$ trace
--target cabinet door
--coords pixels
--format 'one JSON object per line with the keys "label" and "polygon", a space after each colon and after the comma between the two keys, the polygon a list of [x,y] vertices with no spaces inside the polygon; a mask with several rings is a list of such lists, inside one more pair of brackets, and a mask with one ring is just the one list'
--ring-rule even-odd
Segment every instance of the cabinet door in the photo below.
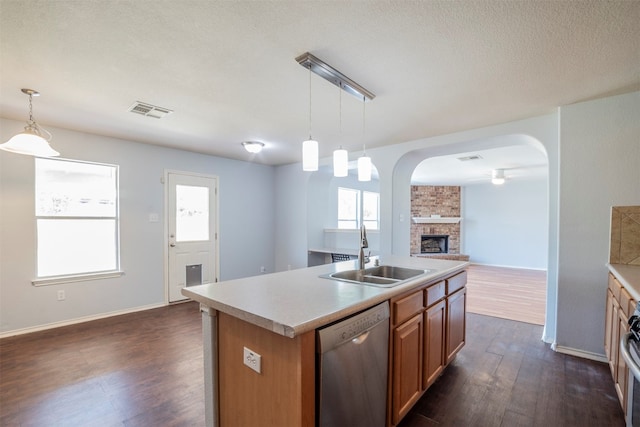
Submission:
{"label": "cabinet door", "polygon": [[393,368],[392,413],[392,424],[397,424],[411,408],[421,395],[422,389],[422,359],[423,337],[423,313],[420,313],[393,330]]}
{"label": "cabinet door", "polygon": [[614,326],[617,327],[614,316],[614,309],[613,296],[610,290],[608,288],[607,293],[606,301],[605,330],[605,340],[604,344],[605,352],[606,357],[611,369],[613,370],[613,363],[611,351],[612,339],[613,335],[613,330]]}
{"label": "cabinet door", "polygon": [[[626,415],[627,397],[628,369],[620,351],[616,351],[616,362],[615,366],[616,370],[615,379],[615,387],[623,409]],[[619,347],[620,338],[629,330],[627,322],[627,317],[622,309],[618,309],[617,326],[618,330],[616,334],[618,338],[617,343]]]}
{"label": "cabinet door", "polygon": [[449,364],[453,359],[457,353],[465,345],[465,337],[466,319],[465,315],[466,309],[466,287],[447,297],[447,322],[446,345],[447,353],[446,363]]}
{"label": "cabinet door", "polygon": [[425,321],[424,330],[423,389],[428,388],[438,377],[443,370],[445,365],[445,335],[446,313],[446,305],[444,299],[428,309],[425,313],[424,317]]}

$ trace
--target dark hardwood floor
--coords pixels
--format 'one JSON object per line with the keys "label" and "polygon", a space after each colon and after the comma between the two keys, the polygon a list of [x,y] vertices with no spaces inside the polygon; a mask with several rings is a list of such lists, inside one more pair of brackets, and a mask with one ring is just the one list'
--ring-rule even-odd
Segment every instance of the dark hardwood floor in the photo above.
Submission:
{"label": "dark hardwood floor", "polygon": [[[0,340],[0,426],[24,426],[99,427],[106,426],[202,426],[204,422],[202,349],[200,316],[196,302],[176,305]],[[450,426],[624,426],[622,412],[618,404],[607,365],[553,352],[540,339],[542,326],[472,314],[467,315],[467,344],[453,363],[401,423],[403,427]]]}

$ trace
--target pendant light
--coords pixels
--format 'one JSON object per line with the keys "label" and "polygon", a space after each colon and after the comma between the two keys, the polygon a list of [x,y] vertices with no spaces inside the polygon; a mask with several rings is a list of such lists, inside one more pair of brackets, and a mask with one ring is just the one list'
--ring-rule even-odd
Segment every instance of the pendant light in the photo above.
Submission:
{"label": "pendant light", "polygon": [[317,171],[318,169],[319,157],[318,142],[312,139],[311,104],[311,67],[309,67],[309,140],[303,141],[302,150],[302,155],[303,171]]}
{"label": "pendant light", "polygon": [[365,132],[365,109],[366,99],[367,98],[363,97],[363,123],[362,128],[363,150],[363,155],[358,158],[357,168],[358,172],[358,180],[364,182],[371,181],[372,167],[371,158],[366,155]]}
{"label": "pendant light", "polygon": [[52,136],[46,129],[40,127],[33,119],[32,104],[32,100],[33,96],[40,96],[39,92],[32,89],[21,89],[21,91],[29,96],[29,118],[23,132],[16,135],[3,144],[0,144],[0,149],[10,152],[41,157],[52,157],[59,156],[60,153],[52,149],[49,144]]}
{"label": "pendant light", "polygon": [[[346,177],[348,174],[348,151],[340,145],[339,149],[335,150],[333,153],[333,159],[334,177]],[[341,110],[341,96],[342,90],[339,90],[339,136],[342,140],[342,133]]]}
{"label": "pendant light", "polygon": [[494,169],[492,172],[492,178],[491,182],[495,185],[500,185],[504,184],[505,180],[504,169]]}

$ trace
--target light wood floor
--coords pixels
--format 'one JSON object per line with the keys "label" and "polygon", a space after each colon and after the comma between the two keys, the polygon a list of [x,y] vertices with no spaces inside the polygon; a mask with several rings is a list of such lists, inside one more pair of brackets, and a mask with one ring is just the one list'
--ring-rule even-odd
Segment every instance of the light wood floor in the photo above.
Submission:
{"label": "light wood floor", "polygon": [[546,271],[498,267],[477,265],[471,264],[468,269],[467,298],[467,311],[474,313],[540,325],[544,325],[546,305]]}

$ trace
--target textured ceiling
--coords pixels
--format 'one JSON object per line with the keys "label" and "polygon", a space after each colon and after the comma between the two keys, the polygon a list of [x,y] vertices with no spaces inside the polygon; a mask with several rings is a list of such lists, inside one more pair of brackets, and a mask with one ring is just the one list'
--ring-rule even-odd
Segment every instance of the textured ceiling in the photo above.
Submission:
{"label": "textured ceiling", "polygon": [[[375,147],[495,124],[552,112],[557,106],[640,88],[640,1],[355,1],[351,2],[299,1],[232,2],[157,0],[128,1],[0,0],[0,117],[26,120],[27,100],[19,88],[30,87],[43,93],[34,103],[35,118],[42,124],[274,165],[300,162],[300,142],[308,137],[309,74],[294,58],[308,50],[377,95],[366,106],[366,146]],[[319,141],[323,158],[340,145],[351,151],[361,150],[363,139],[363,103],[314,75],[311,80],[313,135]],[[126,112],[138,100],[176,111],[160,121]],[[245,140],[265,142],[265,151],[252,157],[239,144]]]}

